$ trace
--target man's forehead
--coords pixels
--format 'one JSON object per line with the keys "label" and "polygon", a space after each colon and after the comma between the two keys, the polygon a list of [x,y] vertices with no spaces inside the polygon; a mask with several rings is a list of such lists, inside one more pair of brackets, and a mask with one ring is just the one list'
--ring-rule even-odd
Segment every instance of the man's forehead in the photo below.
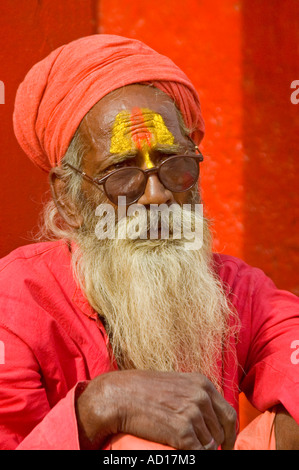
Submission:
{"label": "man's forehead", "polygon": [[111,93],[98,102],[84,118],[81,125],[81,129],[85,135],[93,140],[111,138],[116,121],[121,114],[123,117],[132,115],[136,109],[146,109],[153,114],[161,116],[166,126],[175,134],[181,134],[180,129],[178,116],[176,108],[170,97],[160,90],[140,85],[131,85]]}

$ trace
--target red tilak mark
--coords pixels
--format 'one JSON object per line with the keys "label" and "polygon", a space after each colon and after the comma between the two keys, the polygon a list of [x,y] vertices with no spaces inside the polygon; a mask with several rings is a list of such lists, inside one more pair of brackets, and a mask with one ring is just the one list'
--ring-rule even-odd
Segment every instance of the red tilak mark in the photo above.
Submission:
{"label": "red tilak mark", "polygon": [[145,142],[151,148],[152,142],[152,132],[150,131],[145,123],[144,118],[142,111],[139,107],[132,108],[131,119],[131,132],[133,141],[136,143],[137,148],[141,150]]}

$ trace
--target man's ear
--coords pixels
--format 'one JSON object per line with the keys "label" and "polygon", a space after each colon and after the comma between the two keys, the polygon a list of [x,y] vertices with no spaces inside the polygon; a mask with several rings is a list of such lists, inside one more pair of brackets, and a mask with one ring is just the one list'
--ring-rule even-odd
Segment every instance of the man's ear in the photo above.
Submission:
{"label": "man's ear", "polygon": [[49,177],[50,187],[53,200],[55,204],[60,215],[69,226],[74,228],[78,228],[82,225],[83,219],[81,215],[79,214],[75,204],[70,201],[66,196],[66,184],[63,178],[63,170],[58,167],[50,169]]}

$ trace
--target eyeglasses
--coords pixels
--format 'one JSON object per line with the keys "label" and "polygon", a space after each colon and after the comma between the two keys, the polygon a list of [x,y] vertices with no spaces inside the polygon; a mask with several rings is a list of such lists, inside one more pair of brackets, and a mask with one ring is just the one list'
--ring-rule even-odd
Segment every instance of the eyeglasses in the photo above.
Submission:
{"label": "eyeglasses", "polygon": [[161,183],[169,190],[176,193],[184,192],[192,188],[197,182],[199,175],[199,163],[205,159],[196,145],[197,154],[189,154],[170,156],[155,167],[143,170],[138,167],[129,167],[116,169],[101,178],[92,178],[85,173],[68,163],[64,164],[80,174],[87,180],[94,184],[96,187],[103,186],[106,195],[113,204],[118,205],[118,196],[126,196],[126,206],[136,203],[144,193],[147,183],[148,177],[153,174],[157,174]]}

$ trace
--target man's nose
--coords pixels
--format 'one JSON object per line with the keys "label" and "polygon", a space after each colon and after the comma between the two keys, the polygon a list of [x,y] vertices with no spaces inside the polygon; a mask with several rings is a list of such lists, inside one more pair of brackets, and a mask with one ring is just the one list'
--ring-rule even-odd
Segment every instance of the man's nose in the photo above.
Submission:
{"label": "man's nose", "polygon": [[144,194],[140,198],[137,203],[146,206],[152,204],[167,204],[169,205],[175,202],[174,198],[173,193],[166,188],[164,186],[161,182],[157,174],[151,174],[148,178]]}

